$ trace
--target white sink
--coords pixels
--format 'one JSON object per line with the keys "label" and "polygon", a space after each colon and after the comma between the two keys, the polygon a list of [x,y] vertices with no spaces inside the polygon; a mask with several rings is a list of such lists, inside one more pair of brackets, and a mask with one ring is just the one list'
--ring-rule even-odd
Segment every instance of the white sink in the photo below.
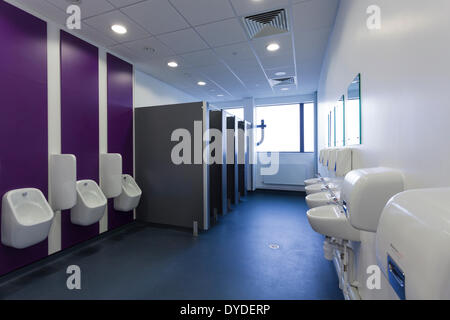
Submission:
{"label": "white sink", "polygon": [[115,210],[123,212],[129,212],[133,210],[138,206],[142,193],[141,189],[139,187],[132,176],[128,175],[123,175],[122,182],[122,192],[120,196],[114,199],[114,206]]}
{"label": "white sink", "polygon": [[325,177],[326,178],[317,178],[309,179],[304,181],[306,187],[307,186],[317,184],[322,184],[323,182],[328,183],[326,182],[330,182],[330,179]]}
{"label": "white sink", "polygon": [[330,205],[318,207],[308,210],[307,214],[308,220],[313,230],[323,235],[352,241],[360,241],[360,231],[351,226],[343,210],[338,205]]}
{"label": "white sink", "polygon": [[308,206],[310,209],[322,206],[324,206],[332,204],[336,204],[337,200],[338,202],[340,197],[340,192],[335,192],[333,197],[330,192],[320,192],[318,193],[311,194],[306,197],[306,202]]}
{"label": "white sink", "polygon": [[100,221],[104,214],[107,204],[107,200],[100,188],[96,182],[92,180],[82,180],[77,182],[77,203],[75,207],[71,209],[71,222],[74,224],[84,226],[88,226]]}
{"label": "white sink", "polygon": [[1,237],[2,243],[6,246],[22,249],[36,244],[45,240],[48,236],[54,216],[54,214],[49,204],[40,190],[32,188],[12,190],[3,196],[2,204],[1,231]]}
{"label": "white sink", "polygon": [[[330,190],[334,192],[339,190],[339,186],[333,183],[323,184],[324,183],[320,183],[318,184],[310,185],[305,187],[306,194],[308,195],[321,192],[326,192],[324,191]],[[328,185],[328,190],[327,188]]]}

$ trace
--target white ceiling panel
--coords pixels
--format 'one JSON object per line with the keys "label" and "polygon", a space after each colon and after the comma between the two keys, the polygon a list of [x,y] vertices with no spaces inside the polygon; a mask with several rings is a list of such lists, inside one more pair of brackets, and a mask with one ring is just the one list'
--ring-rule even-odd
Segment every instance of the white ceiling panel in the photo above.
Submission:
{"label": "white ceiling panel", "polygon": [[216,65],[221,63],[218,59],[217,57],[212,50],[208,49],[206,50],[198,51],[182,55],[182,57],[187,64],[192,67],[199,67],[212,65]]}
{"label": "white ceiling panel", "polygon": [[[104,0],[97,0],[93,1],[81,1],[78,5],[81,10],[81,15],[82,19],[84,19],[96,15],[110,11],[115,9],[108,1]],[[71,5],[70,1],[66,0],[46,0],[61,9],[65,12],[70,5]]]}
{"label": "white ceiling panel", "polygon": [[[328,27],[332,27],[334,23],[339,2],[339,0],[316,0],[310,1],[303,2],[293,5],[293,12],[294,28],[296,31],[303,32],[320,28]],[[320,19],[316,18],[320,16]]]}
{"label": "white ceiling panel", "polygon": [[230,4],[227,0],[169,0],[182,14],[189,22],[191,25],[195,26],[234,17],[234,13]]}
{"label": "white ceiling panel", "polygon": [[[285,56],[293,53],[292,37],[290,33],[286,34],[269,37],[254,39],[252,42],[256,52],[260,59],[278,56]],[[280,50],[273,52],[267,51],[267,46],[272,43],[276,43],[280,45]]]}
{"label": "white ceiling panel", "polygon": [[117,43],[115,40],[101,32],[91,27],[85,23],[82,23],[81,29],[79,30],[73,30],[74,33],[79,35],[85,38],[95,44],[100,45],[106,47],[110,47],[116,45]]}
{"label": "white ceiling panel", "polygon": [[231,63],[242,60],[255,59],[255,56],[248,42],[245,42],[237,44],[220,47],[214,49],[218,56],[227,62]]}
{"label": "white ceiling panel", "polygon": [[238,15],[242,16],[256,14],[262,12],[267,11],[284,8],[289,6],[289,0],[265,0],[261,1],[249,0],[230,0],[235,9]]}
{"label": "white ceiling panel", "polygon": [[145,28],[154,35],[171,32],[188,28],[189,26],[182,17],[170,4],[167,0],[152,0],[140,3],[121,9],[121,11]]}
{"label": "white ceiling panel", "polygon": [[156,38],[154,37],[147,38],[125,43],[125,46],[129,48],[135,55],[145,59],[162,58],[175,55],[175,52],[169,48]]}
{"label": "white ceiling panel", "polygon": [[[142,0],[108,0],[108,2],[109,2],[117,8],[119,8],[127,6],[140,2],[142,2]],[[95,0],[90,0],[93,1],[97,1]]]}
{"label": "white ceiling panel", "polygon": [[[255,97],[278,96],[311,93],[317,90],[323,59],[340,0],[82,0],[81,5],[84,19],[81,30],[71,32],[97,45],[109,48],[114,53],[134,63],[136,68],[191,94],[200,99],[233,100],[251,96]],[[256,39],[249,40],[241,19],[246,16],[273,10],[284,8],[289,12],[290,32]],[[8,0],[11,4],[17,3],[64,27],[67,17],[65,10],[70,2],[66,0]],[[297,76],[297,86],[291,86],[289,91],[281,91],[277,88],[273,89],[268,79]],[[126,35],[119,35],[111,31],[112,24],[122,24],[129,30]],[[266,51],[266,46],[272,42],[279,42],[280,50],[273,52]],[[179,68],[169,68],[166,63],[172,60],[178,61]],[[196,84],[200,80],[206,81],[208,86],[200,87]],[[277,72],[285,72],[285,75],[276,75]],[[216,97],[222,93],[225,97]]]}
{"label": "white ceiling panel", "polygon": [[212,47],[217,47],[237,43],[242,42],[247,40],[244,30],[239,22],[236,18],[231,18],[233,19],[229,19],[213,23],[196,27],[196,29],[206,42]]}
{"label": "white ceiling panel", "polygon": [[[293,66],[280,67],[272,69],[266,69],[265,71],[267,75],[268,78],[271,79],[287,77],[292,77],[296,75],[295,67],[292,65]],[[276,73],[281,73],[280,72],[284,74],[278,74]]]}
{"label": "white ceiling panel", "polygon": [[[84,22],[111,37],[115,40],[120,43],[131,41],[144,38],[149,36],[148,32],[143,29],[124,14],[116,10],[111,12],[100,15],[84,20]],[[120,24],[126,27],[128,31],[126,34],[122,35],[117,34],[111,30],[111,26],[115,24]]]}
{"label": "white ceiling panel", "polygon": [[160,40],[179,54],[196,51],[208,48],[207,44],[201,39],[193,29],[186,29],[158,36],[159,41]]}

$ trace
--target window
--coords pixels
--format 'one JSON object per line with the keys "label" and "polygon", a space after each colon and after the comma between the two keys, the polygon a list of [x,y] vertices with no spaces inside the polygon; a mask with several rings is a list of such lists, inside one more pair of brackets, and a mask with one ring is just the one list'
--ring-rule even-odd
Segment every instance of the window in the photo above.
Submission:
{"label": "window", "polygon": [[[278,105],[274,106],[261,106],[256,108],[256,125],[260,125],[263,119],[266,126],[264,130],[264,142],[260,145],[256,147],[258,152],[314,152],[315,148],[315,110],[313,102],[305,104]],[[261,141],[262,129],[257,129],[257,142]]]}
{"label": "window", "polygon": [[224,109],[224,111],[235,116],[240,120],[244,120],[244,108],[233,108],[231,109]]}

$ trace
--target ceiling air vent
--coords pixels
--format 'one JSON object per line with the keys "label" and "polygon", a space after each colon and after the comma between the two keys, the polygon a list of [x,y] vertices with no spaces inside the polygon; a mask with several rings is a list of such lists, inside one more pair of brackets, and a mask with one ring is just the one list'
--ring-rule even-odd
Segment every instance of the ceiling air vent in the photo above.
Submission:
{"label": "ceiling air vent", "polygon": [[249,35],[251,39],[257,38],[283,33],[285,33],[289,31],[288,27],[286,10],[284,9],[277,10],[250,16],[244,18],[244,22],[247,29]]}
{"label": "ceiling air vent", "polygon": [[295,77],[288,77],[286,78],[270,79],[271,84],[273,87],[280,86],[295,85]]}

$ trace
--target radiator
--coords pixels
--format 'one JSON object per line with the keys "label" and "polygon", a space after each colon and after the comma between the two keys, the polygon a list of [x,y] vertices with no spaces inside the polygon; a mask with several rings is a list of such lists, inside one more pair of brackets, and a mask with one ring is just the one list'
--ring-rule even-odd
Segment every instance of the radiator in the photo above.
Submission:
{"label": "radiator", "polygon": [[284,164],[280,165],[278,173],[274,175],[263,176],[263,180],[264,184],[289,185],[296,185],[303,186],[306,179],[307,166],[303,164]]}

